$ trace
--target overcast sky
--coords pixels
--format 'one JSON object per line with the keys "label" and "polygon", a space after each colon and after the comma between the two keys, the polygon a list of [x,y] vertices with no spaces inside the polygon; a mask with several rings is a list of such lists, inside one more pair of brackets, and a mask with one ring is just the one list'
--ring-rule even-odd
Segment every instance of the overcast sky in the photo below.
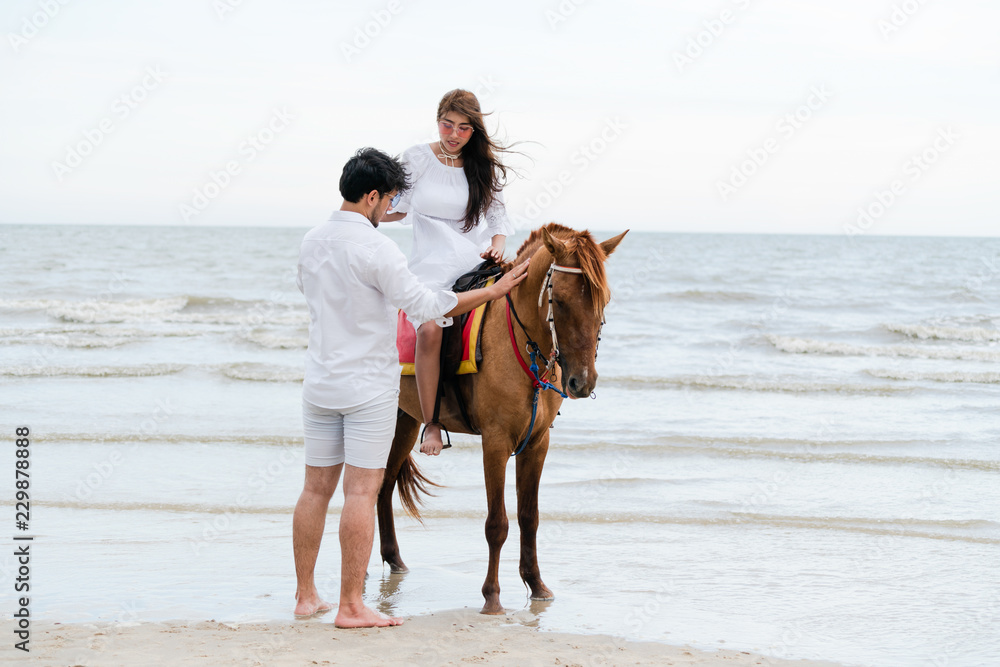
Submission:
{"label": "overcast sky", "polygon": [[313,0],[7,0],[0,11],[4,38],[0,48],[0,222],[314,226],[340,205],[337,183],[343,164],[358,147],[371,145],[397,155],[413,143],[434,141],[436,105],[443,93],[458,86],[478,92],[490,126],[532,158],[513,158],[523,175],[507,187],[508,208],[519,226],[532,227],[553,220],[581,229],[858,234],[999,235],[1000,223],[1000,4],[993,0],[918,0],[522,1],[488,3],[405,0],[348,3]]}

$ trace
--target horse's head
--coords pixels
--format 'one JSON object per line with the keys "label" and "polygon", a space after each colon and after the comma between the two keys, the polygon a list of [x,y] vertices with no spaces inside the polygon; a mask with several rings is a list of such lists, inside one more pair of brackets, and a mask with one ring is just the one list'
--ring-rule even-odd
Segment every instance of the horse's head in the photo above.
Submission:
{"label": "horse's head", "polygon": [[552,223],[540,229],[540,238],[551,259],[538,254],[533,259],[533,270],[551,272],[542,283],[539,301],[539,319],[544,329],[548,332],[550,312],[554,326],[562,377],[563,390],[576,399],[590,396],[596,385],[598,375],[594,366],[605,307],[611,298],[604,265],[607,258],[616,248],[629,230],[598,244],[588,231],[580,232]]}

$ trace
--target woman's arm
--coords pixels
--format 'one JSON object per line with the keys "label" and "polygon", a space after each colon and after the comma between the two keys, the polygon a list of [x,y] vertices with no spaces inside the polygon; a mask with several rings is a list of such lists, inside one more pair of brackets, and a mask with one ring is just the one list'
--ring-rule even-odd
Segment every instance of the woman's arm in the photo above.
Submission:
{"label": "woman's arm", "polygon": [[387,213],[381,218],[380,222],[391,222],[398,221],[404,218],[408,214],[401,212],[395,212],[393,213]]}

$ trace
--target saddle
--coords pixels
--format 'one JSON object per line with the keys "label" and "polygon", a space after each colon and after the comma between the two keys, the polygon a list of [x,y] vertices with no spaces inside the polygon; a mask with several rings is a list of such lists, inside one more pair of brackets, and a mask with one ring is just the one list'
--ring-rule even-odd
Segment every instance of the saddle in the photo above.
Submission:
{"label": "saddle", "polygon": [[[443,328],[441,357],[442,377],[476,373],[482,360],[480,339],[486,303],[471,311],[455,318],[452,326]],[[399,310],[397,328],[397,348],[402,375],[415,375],[415,355],[416,331],[404,312]],[[458,278],[452,287],[453,292],[463,292],[488,286],[502,273],[501,268],[491,261],[486,261],[473,270]]]}
{"label": "saddle", "polygon": [[[482,355],[480,342],[486,303],[471,311],[455,318],[452,326],[444,328],[442,334],[441,366],[433,419],[437,423],[441,401],[450,385],[463,420],[471,432],[478,433],[469,416],[462,393],[455,384],[455,376],[476,373],[482,360]],[[398,313],[397,346],[402,375],[415,375],[415,355],[416,331],[402,310]],[[453,292],[463,292],[491,285],[502,273],[501,267],[491,260],[486,260],[474,269],[458,278],[452,287]]]}

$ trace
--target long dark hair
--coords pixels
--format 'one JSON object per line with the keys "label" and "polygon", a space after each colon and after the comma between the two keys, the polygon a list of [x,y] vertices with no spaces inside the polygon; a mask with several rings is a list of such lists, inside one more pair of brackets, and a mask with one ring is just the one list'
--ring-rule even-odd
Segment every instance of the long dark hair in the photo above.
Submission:
{"label": "long dark hair", "polygon": [[463,166],[469,187],[469,198],[462,231],[467,232],[474,228],[479,220],[491,206],[506,183],[508,167],[503,164],[497,155],[504,152],[509,148],[496,142],[487,133],[478,99],[471,91],[456,89],[445,94],[439,104],[437,115],[439,121],[447,112],[454,112],[467,116],[473,128],[472,135],[462,151]]}

